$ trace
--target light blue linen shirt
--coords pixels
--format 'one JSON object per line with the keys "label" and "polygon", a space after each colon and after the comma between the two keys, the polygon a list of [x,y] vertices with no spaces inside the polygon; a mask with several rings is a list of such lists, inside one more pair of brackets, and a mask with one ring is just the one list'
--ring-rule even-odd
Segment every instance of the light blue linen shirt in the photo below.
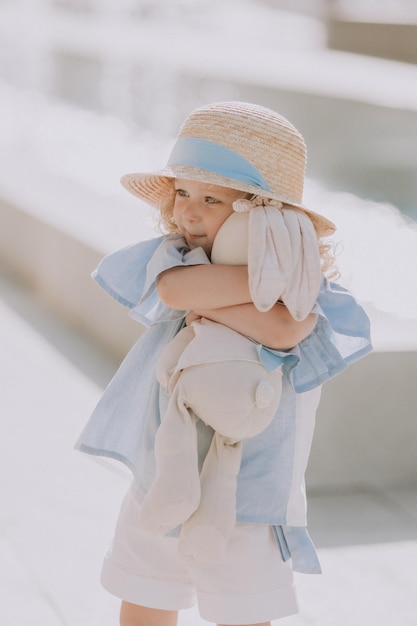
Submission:
{"label": "light blue linen shirt", "polygon": [[[307,531],[305,484],[305,474],[313,436],[315,416],[322,383],[344,370],[348,365],[371,351],[369,320],[364,311],[346,290],[324,278],[314,311],[318,314],[318,321],[311,334],[291,350],[279,351],[257,345],[260,361],[269,369],[283,367],[283,394],[277,413],[270,426],[257,436],[243,442],[243,453],[237,488],[237,522],[272,524],[284,560],[292,557],[293,569],[307,573],[319,573],[320,567],[316,552]],[[148,328],[130,351],[102,396],[76,445],[78,450],[91,454],[111,457],[120,461],[130,468],[140,489],[146,493],[155,475],[154,440],[167,399],[155,378],[155,365],[161,350],[183,325],[185,312],[168,308],[159,299],[156,284],[158,274],[171,267],[211,263],[202,249],[189,250],[180,235],[167,235],[133,245],[113,253],[103,260],[93,275],[98,284],[120,303],[130,309],[130,315]],[[202,463],[214,432],[201,421],[197,420],[199,455]]]}

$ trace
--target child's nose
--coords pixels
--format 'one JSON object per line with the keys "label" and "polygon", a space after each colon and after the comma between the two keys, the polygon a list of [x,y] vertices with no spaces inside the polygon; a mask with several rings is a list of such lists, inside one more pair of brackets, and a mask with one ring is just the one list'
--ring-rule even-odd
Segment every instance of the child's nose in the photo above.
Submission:
{"label": "child's nose", "polygon": [[189,199],[184,207],[183,212],[183,216],[186,220],[191,221],[195,221],[199,216],[199,206],[198,202]]}

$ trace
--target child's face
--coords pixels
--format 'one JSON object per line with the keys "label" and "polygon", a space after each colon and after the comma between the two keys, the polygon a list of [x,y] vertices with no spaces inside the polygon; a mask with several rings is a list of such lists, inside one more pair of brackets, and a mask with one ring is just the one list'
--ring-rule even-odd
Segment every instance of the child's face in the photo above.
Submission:
{"label": "child's face", "polygon": [[182,179],[175,179],[175,201],[173,211],[173,218],[178,230],[184,237],[190,249],[202,247],[208,256],[210,255],[214,239],[219,229],[224,222],[233,212],[232,204],[236,199],[248,196],[243,192],[207,183]]}

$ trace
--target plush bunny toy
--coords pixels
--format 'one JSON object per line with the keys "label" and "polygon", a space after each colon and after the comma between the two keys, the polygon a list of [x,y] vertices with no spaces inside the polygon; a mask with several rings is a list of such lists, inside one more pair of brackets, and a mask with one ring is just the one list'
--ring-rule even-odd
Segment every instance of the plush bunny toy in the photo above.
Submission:
{"label": "plush bunny toy", "polygon": [[[279,406],[282,387],[281,366],[270,372],[260,361],[257,346],[254,341],[223,325],[202,318],[181,330],[166,346],[158,362],[157,377],[169,400],[155,440],[156,477],[142,504],[140,522],[143,529],[162,534],[182,524],[179,548],[183,556],[206,567],[217,560],[223,551],[235,523],[236,495],[236,482],[241,462],[242,440],[257,435],[270,424]],[[320,260],[316,235],[311,220],[300,210],[286,208],[279,202],[256,197],[251,200],[238,200],[233,203],[234,212],[224,223],[216,235],[210,261],[223,264],[248,265],[249,284],[252,300],[259,311],[267,311],[279,300],[285,304],[295,319],[302,320],[310,313],[317,297],[321,278]],[[211,445],[199,475],[196,421],[197,416],[215,431]]]}

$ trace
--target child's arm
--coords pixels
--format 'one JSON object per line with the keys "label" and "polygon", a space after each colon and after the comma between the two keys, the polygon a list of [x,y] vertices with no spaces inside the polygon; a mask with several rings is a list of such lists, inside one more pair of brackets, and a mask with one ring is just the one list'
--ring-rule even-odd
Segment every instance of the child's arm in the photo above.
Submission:
{"label": "child's arm", "polygon": [[248,275],[246,266],[200,265],[194,266],[173,268],[161,274],[158,280],[158,290],[161,300],[169,307],[184,310],[192,310],[198,314],[223,324],[245,335],[249,336],[259,343],[274,349],[289,349],[307,336],[313,329],[318,316],[311,314],[302,322],[298,322],[292,318],[285,306],[277,304],[269,311],[265,313],[258,311],[251,301],[248,284]]}
{"label": "child's arm", "polygon": [[281,304],[277,304],[267,312],[261,312],[251,303],[216,309],[193,311],[194,313],[225,325],[242,334],[250,337],[259,343],[267,347],[278,350],[284,350],[292,348],[311,333],[317,321],[317,314],[311,314],[301,322],[297,322],[291,315],[286,307]]}
{"label": "child's arm", "polygon": [[213,309],[251,302],[248,281],[247,266],[235,266],[206,264],[208,265],[180,266],[171,268],[161,273],[157,282],[159,296],[163,303],[171,308],[179,310]]}

